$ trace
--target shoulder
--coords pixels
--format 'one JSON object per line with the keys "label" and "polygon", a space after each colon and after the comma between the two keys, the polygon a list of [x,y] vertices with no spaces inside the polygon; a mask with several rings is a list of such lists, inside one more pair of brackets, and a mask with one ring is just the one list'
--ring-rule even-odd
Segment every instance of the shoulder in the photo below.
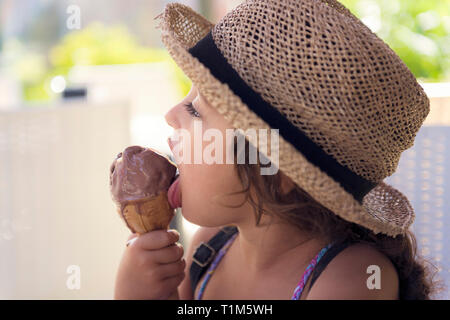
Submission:
{"label": "shoulder", "polygon": [[375,248],[367,244],[358,243],[350,246],[345,249],[332,259],[328,265],[320,275],[307,295],[307,299],[348,299],[367,300],[380,299],[384,300],[397,299],[398,297],[399,284],[398,275],[394,265],[387,256]]}
{"label": "shoulder", "polygon": [[220,231],[220,227],[209,228],[207,227],[200,227],[195,233],[192,237],[190,241],[185,255],[186,263],[185,273],[185,277],[179,287],[179,293],[180,299],[185,299],[189,300],[193,299],[189,274],[189,272],[192,262],[192,258],[195,249],[199,246],[201,242],[206,242],[210,240],[216,233]]}

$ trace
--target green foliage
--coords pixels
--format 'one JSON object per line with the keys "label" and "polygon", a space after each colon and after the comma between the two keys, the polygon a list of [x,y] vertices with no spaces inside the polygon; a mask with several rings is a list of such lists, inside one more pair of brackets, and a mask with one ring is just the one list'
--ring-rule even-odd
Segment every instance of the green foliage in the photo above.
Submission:
{"label": "green foliage", "polygon": [[49,51],[47,71],[38,79],[34,81],[23,81],[24,87],[24,96],[25,100],[30,101],[47,100],[52,98],[53,94],[49,88],[50,81],[53,77],[58,75],[67,76],[70,69],[77,65],[100,65],[123,64],[140,63],[167,62],[178,79],[177,84],[182,92],[188,92],[189,88],[189,81],[179,69],[170,57],[166,50],[155,48],[149,48],[140,46],[134,36],[123,26],[107,27],[99,23],[95,23],[81,30],[72,32],[63,37],[61,41]]}
{"label": "green foliage", "polygon": [[95,23],[79,31],[69,33],[62,39],[61,43],[54,47],[50,53],[50,61],[53,67],[57,68],[66,69],[73,67],[75,65],[95,65],[118,64],[125,64],[143,62],[157,62],[165,59],[166,55],[162,50],[151,49],[139,46],[134,36],[129,33],[125,27],[121,26],[117,26],[108,28],[98,23]]}
{"label": "green foliage", "polygon": [[359,18],[393,49],[411,70],[416,77],[426,81],[450,81],[450,0],[340,0],[349,10]]}
{"label": "green foliage", "polygon": [[[339,0],[347,7],[393,49],[411,70],[416,77],[426,81],[450,81],[450,0]],[[165,49],[149,48],[139,45],[135,37],[123,26],[107,27],[98,22],[80,30],[71,32],[63,37],[60,42],[49,52],[47,57],[37,55],[33,57],[31,53],[24,53],[18,64],[18,73],[24,87],[24,97],[26,101],[47,100],[52,98],[53,94],[49,88],[50,80],[57,75],[66,76],[73,66],[83,65],[126,64],[132,63],[167,62],[176,78],[181,96],[186,95],[190,88],[191,82],[174,62]]]}

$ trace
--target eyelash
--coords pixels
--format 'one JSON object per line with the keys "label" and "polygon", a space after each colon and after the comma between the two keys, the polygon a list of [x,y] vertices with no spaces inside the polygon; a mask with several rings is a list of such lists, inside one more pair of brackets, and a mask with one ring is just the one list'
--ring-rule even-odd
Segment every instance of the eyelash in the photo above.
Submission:
{"label": "eyelash", "polygon": [[184,104],[185,107],[188,112],[189,113],[193,116],[196,117],[200,117],[200,115],[197,110],[193,107],[192,102],[187,103],[189,104]]}

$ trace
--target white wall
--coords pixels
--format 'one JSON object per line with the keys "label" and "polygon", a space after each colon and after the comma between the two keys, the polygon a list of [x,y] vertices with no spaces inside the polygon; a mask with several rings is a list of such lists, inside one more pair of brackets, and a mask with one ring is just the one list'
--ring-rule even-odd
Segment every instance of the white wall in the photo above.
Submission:
{"label": "white wall", "polygon": [[[112,299],[115,273],[128,232],[118,217],[114,217],[116,211],[109,194],[109,166],[116,154],[130,143],[129,124],[130,114],[128,102],[120,102],[94,105],[81,102],[0,114],[0,299]],[[69,275],[65,272],[70,265],[79,265],[81,273],[81,286],[79,290],[69,290],[66,285]]]}
{"label": "white wall", "polygon": [[[32,106],[0,113],[0,299],[112,299],[115,276],[129,232],[118,215],[109,193],[109,167],[115,156],[127,146],[135,144],[156,148],[163,152],[170,153],[166,141],[173,129],[166,124],[164,114],[181,98],[175,86],[170,66],[155,63],[147,64],[83,67],[72,70],[69,82],[78,86],[85,85],[88,89],[87,100],[69,103],[59,102],[50,107]],[[65,272],[70,265],[80,266],[81,286],[79,290],[68,290],[66,283],[70,275]],[[183,231],[182,242],[190,237]]]}

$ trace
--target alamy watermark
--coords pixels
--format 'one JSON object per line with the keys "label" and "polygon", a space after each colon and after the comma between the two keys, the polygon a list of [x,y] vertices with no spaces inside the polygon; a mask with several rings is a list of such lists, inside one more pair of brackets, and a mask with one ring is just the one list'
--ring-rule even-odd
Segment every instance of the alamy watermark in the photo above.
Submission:
{"label": "alamy watermark", "polygon": [[77,30],[81,29],[81,10],[79,6],[75,5],[71,5],[67,7],[66,12],[69,15],[66,21],[66,27],[70,30],[72,30],[77,29]]}
{"label": "alamy watermark", "polygon": [[[246,160],[245,148],[246,146],[245,139],[247,136],[249,143],[249,147],[248,158],[249,164],[256,164],[259,156],[259,162],[261,165],[261,175],[273,175],[278,172],[279,162],[279,129],[249,129],[245,130],[239,129],[226,129],[224,138],[222,131],[214,128],[206,129],[203,133],[202,126],[202,121],[195,120],[193,138],[189,131],[183,128],[175,129],[173,136],[169,138],[174,145],[172,151],[177,163],[190,164],[223,164],[225,159],[226,164],[234,164],[235,151],[232,147],[236,136],[237,140],[237,164],[244,164]],[[208,143],[203,150],[203,141]],[[267,158],[265,154],[270,155],[271,159]],[[191,152],[193,148],[193,160]],[[271,165],[266,168],[264,165]],[[193,146],[190,144],[193,140]],[[253,147],[258,145],[258,148]]]}
{"label": "alamy watermark", "polygon": [[66,287],[70,290],[80,290],[81,286],[81,268],[77,265],[69,265],[66,270],[66,273],[69,274],[69,275],[66,281]]}
{"label": "alamy watermark", "polygon": [[377,265],[369,265],[367,268],[367,274],[371,274],[371,276],[367,278],[366,284],[368,289],[370,290],[377,289],[381,289],[381,270],[379,266]]}

